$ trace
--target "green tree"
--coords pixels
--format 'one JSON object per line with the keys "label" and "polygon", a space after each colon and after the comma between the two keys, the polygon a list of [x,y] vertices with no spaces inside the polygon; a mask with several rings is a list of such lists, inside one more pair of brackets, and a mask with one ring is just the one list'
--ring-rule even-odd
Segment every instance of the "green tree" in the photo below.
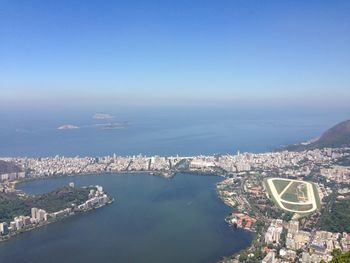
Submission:
{"label": "green tree", "polygon": [[246,262],[248,258],[246,254],[241,254],[239,257],[239,261],[242,262]]}
{"label": "green tree", "polygon": [[[346,252],[343,253],[340,249],[335,249],[332,253],[333,259],[328,263],[350,263],[350,251]],[[322,260],[320,263],[324,263],[326,262]]]}

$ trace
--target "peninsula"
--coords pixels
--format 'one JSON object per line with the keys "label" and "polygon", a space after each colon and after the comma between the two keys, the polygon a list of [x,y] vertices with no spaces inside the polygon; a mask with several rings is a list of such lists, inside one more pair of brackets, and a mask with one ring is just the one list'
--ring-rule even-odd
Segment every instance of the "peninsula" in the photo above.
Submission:
{"label": "peninsula", "polygon": [[0,241],[5,241],[16,235],[54,222],[73,215],[102,207],[114,200],[105,193],[102,186],[75,187],[73,182],[69,185],[55,190],[48,193],[36,196],[29,195],[13,188],[11,191],[0,192]]}

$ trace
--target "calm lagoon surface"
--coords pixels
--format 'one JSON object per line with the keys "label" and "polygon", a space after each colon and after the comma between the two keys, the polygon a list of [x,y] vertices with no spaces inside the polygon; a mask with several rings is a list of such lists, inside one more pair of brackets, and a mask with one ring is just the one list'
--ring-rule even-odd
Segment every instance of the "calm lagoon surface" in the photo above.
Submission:
{"label": "calm lagoon surface", "polygon": [[223,220],[230,210],[218,197],[215,190],[215,184],[222,178],[214,176],[202,176],[183,173],[176,175],[172,180],[146,174],[136,174],[117,174],[62,177],[32,181],[19,184],[18,188],[30,194],[37,194],[44,193],[72,182],[77,186],[93,185],[98,184],[103,186],[106,191],[117,200],[111,205],[79,215],[68,218],[56,223],[19,235],[8,242],[0,243],[0,262],[22,263],[31,262],[159,262],[214,262],[225,256],[230,255],[248,246],[252,239],[252,233],[231,227]]}
{"label": "calm lagoon surface", "polygon": [[[232,254],[248,246],[252,238],[251,233],[241,230],[235,230],[226,224],[224,218],[231,210],[216,196],[215,185],[221,178],[213,176],[199,176],[187,174],[178,174],[171,180],[145,174],[113,174],[54,178],[23,183],[19,185],[20,189],[32,194],[44,193],[73,181],[79,186],[94,184],[102,185],[110,195],[116,198],[116,202],[103,208],[69,218],[59,222],[20,235],[7,242],[0,243],[0,262],[23,263],[52,262],[213,262]],[[260,152],[269,151],[284,145],[301,142],[319,136],[322,132],[336,123],[347,118],[346,111],[336,112],[295,108],[285,110],[277,109],[264,109],[224,107],[145,108],[95,108],[83,109],[73,108],[64,110],[54,109],[7,109],[0,106],[0,156],[24,156],[33,157],[63,155],[72,156],[131,155],[141,154],[150,155],[193,155],[223,153],[235,153],[238,149],[242,151]],[[114,122],[124,122],[128,124],[122,129],[101,129],[99,125]],[[98,120],[91,118],[95,112],[106,112],[116,116],[111,120]],[[81,129],[67,130],[60,130],[56,128],[64,124],[78,125]]]}

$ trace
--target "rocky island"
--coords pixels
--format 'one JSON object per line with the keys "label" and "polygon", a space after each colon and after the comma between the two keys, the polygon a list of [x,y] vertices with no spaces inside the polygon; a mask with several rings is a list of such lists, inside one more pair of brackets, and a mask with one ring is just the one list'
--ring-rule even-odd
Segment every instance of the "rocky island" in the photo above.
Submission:
{"label": "rocky island", "polygon": [[56,129],[61,130],[75,129],[79,129],[79,127],[75,125],[67,124],[65,125],[60,126]]}
{"label": "rocky island", "polygon": [[114,116],[110,114],[106,113],[95,113],[92,118],[95,119],[99,120],[112,119],[114,118]]}
{"label": "rocky island", "polygon": [[[222,262],[301,262],[310,263],[329,262],[336,257],[333,250],[339,247],[343,252],[350,250],[350,233],[348,225],[350,206],[350,146],[345,139],[350,135],[345,121],[321,136],[318,142],[332,139],[342,144],[319,144],[309,149],[287,150],[262,153],[247,153],[189,156],[145,156],[141,155],[127,156],[77,157],[64,157],[60,156],[40,158],[3,158],[6,162],[25,171],[25,173],[0,174],[0,192],[9,194],[4,199],[5,209],[0,210],[0,215],[4,215],[0,227],[4,239],[21,232],[56,220],[61,215],[65,216],[102,206],[98,201],[91,201],[91,198],[104,198],[103,190],[98,188],[80,191],[84,199],[78,199],[79,194],[74,198],[63,201],[58,196],[66,197],[66,193],[74,191],[72,187],[53,193],[53,197],[28,197],[19,193],[14,194],[13,181],[66,175],[71,176],[81,174],[110,174],[142,172],[169,178],[180,172],[194,173],[201,175],[213,174],[225,178],[216,185],[218,196],[232,209],[225,219],[231,225],[254,232],[254,239],[251,246],[235,255],[224,258]],[[112,200],[107,198],[103,201],[103,205]],[[9,168],[9,164],[2,164]],[[44,203],[39,201],[44,198]],[[11,204],[6,207],[6,202]],[[56,208],[52,209],[59,202]]]}

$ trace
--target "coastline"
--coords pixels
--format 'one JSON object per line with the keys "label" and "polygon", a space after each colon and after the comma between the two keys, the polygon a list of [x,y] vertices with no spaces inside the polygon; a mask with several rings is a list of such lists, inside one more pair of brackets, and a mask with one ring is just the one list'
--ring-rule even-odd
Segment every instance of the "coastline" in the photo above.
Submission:
{"label": "coastline", "polygon": [[[266,256],[271,256],[274,252],[273,246],[267,247],[265,236],[267,229],[275,224],[279,224],[279,231],[286,231],[287,224],[292,218],[292,214],[275,206],[269,197],[263,183],[264,179],[270,177],[283,178],[312,181],[318,185],[322,196],[329,196],[328,188],[327,177],[331,180],[341,180],[328,174],[317,172],[324,167],[337,167],[343,159],[350,155],[350,148],[326,148],[320,149],[296,152],[284,151],[280,152],[254,153],[238,153],[234,155],[194,156],[190,157],[186,156],[127,156],[75,157],[74,158],[61,156],[38,158],[2,158],[6,161],[11,161],[25,169],[26,173],[8,174],[2,175],[2,191],[6,192],[14,191],[12,182],[17,179],[16,184],[26,181],[51,178],[63,176],[71,177],[76,176],[107,174],[108,175],[142,173],[169,179],[180,173],[188,173],[203,176],[219,176],[225,179],[216,184],[216,196],[233,211],[224,216],[225,223],[232,227],[237,219],[237,225],[255,234],[251,244],[230,256],[223,256],[220,262],[236,262],[243,259],[261,260]],[[301,227],[310,233],[320,230],[316,224],[320,216],[318,212],[314,217],[304,218]],[[305,249],[306,256],[311,256]],[[281,222],[285,222],[283,227]],[[330,250],[326,256],[330,255]]]}
{"label": "coastline", "polygon": [[[212,172],[201,171],[187,170],[175,171],[171,172],[171,176],[166,176],[160,171],[144,170],[146,171],[102,171],[98,173],[85,173],[66,175],[68,174],[61,174],[53,176],[36,178],[25,178],[12,182],[15,187],[20,183],[57,178],[60,177],[67,177],[99,175],[104,175],[109,176],[113,175],[134,174],[143,174],[153,176],[162,177],[165,179],[171,179],[180,173],[185,173],[197,176],[209,176],[220,177],[224,180],[226,178],[224,174],[220,173]],[[234,253],[234,254],[226,256],[222,256],[217,262],[227,262],[241,252],[245,251],[250,249],[256,237],[256,232],[250,229],[241,228],[253,234],[253,238],[249,246]],[[36,229],[49,224],[57,222],[76,215],[83,214],[86,212],[103,207],[103,206],[92,208],[88,210],[79,212],[42,224],[24,231],[22,233]],[[225,202],[218,190],[217,186],[221,181],[214,185],[215,189],[216,195],[221,202],[230,208],[234,210],[234,207]],[[229,214],[224,217],[224,222],[232,228],[239,228],[241,227],[236,227],[228,220]],[[113,197],[112,201],[105,205],[107,205],[114,201]],[[23,191],[17,189],[15,191]],[[0,241],[6,241],[10,239]]]}
{"label": "coastline", "polygon": [[[34,218],[29,216],[19,215],[19,217],[26,217],[34,220],[29,223],[23,224],[21,228],[10,231],[5,235],[0,235],[0,242],[3,242],[11,240],[14,237],[19,235],[42,227],[65,219],[71,217],[84,214],[90,211],[101,208],[114,202],[115,201],[114,197],[109,196],[102,191],[101,195],[98,195],[99,191],[96,192],[96,198],[102,197],[103,193],[105,200],[96,204],[88,205],[88,202],[90,202],[94,199],[93,196],[90,196],[92,190],[91,189],[88,199],[83,203],[77,204],[73,207],[67,207],[64,209],[54,212],[47,214],[49,215],[47,219],[35,221]],[[23,194],[28,196],[28,194],[21,190],[16,189],[15,186],[19,183],[33,181],[36,179],[32,179],[30,180],[21,180],[13,182],[12,186],[12,190],[18,194]],[[36,208],[30,208],[33,209],[38,209]],[[87,188],[86,186],[82,188]]]}
{"label": "coastline", "polygon": [[[251,243],[247,247],[242,249],[238,251],[233,254],[227,256],[223,256],[221,260],[217,261],[217,263],[229,263],[233,262],[240,253],[251,250],[253,247],[254,242],[257,240],[258,231],[252,230],[254,229],[249,229],[243,228],[238,226],[237,223],[233,223],[230,219],[230,214],[228,214],[224,219],[225,221],[230,227],[235,228],[241,228],[251,233],[253,238],[252,237]],[[218,197],[224,204],[232,209],[232,211],[239,212],[234,206],[224,200],[223,196],[219,193],[219,191],[217,187],[219,183],[217,183],[216,186],[216,192]]]}
{"label": "coastline", "polygon": [[9,241],[13,238],[24,233],[38,229],[44,226],[52,224],[58,222],[62,221],[68,218],[80,215],[82,215],[96,209],[98,209],[110,204],[115,201],[114,198],[111,201],[103,205],[97,207],[93,207],[83,211],[76,211],[69,214],[55,219],[51,219],[47,221],[42,222],[34,226],[28,227],[21,230],[11,235],[5,236],[1,238],[0,237],[0,242],[4,242]]}

